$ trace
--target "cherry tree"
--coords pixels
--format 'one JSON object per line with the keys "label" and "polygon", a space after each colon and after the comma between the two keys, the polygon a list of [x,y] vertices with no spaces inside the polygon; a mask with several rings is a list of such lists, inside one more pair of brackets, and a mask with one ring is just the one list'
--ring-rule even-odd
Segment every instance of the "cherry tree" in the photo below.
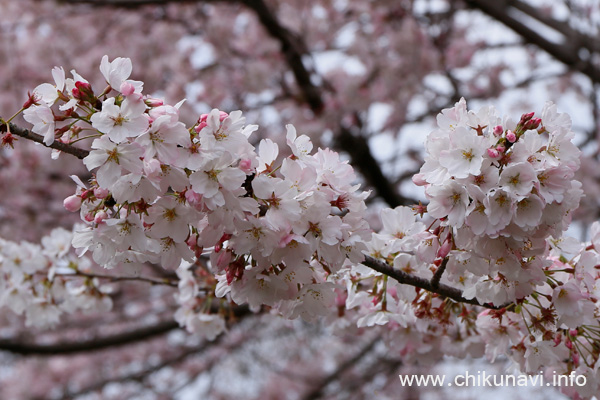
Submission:
{"label": "cherry tree", "polygon": [[[1,119],[7,184],[21,188],[3,210],[11,224],[1,243],[2,301],[13,337],[21,320],[24,338],[3,340],[2,348],[20,354],[67,354],[127,345],[127,352],[112,351],[109,362],[124,367],[96,378],[86,367],[101,355],[54,358],[56,375],[41,383],[30,396],[72,397],[97,392],[116,398],[145,390],[166,396],[228,359],[239,369],[245,356],[288,373],[286,386],[264,381],[253,391],[280,398],[284,389],[306,398],[322,397],[333,382],[362,373],[364,391],[377,375],[385,375],[388,392],[401,365],[439,361],[443,356],[508,357],[520,371],[584,375],[585,387],[563,388],[572,396],[591,397],[597,390],[598,330],[596,307],[598,224],[591,224],[591,241],[584,243],[564,235],[587,189],[594,194],[593,173],[578,178],[581,154],[574,141],[594,151],[596,130],[593,117],[574,121],[550,101],[533,112],[525,101],[516,116],[504,116],[490,106],[470,110],[461,95],[476,101],[542,82],[551,86],[573,82],[562,94],[595,97],[595,59],[580,60],[582,50],[550,45],[502,7],[491,7],[485,2],[466,2],[502,22],[572,68],[544,71],[548,56],[532,50],[522,58],[532,74],[509,84],[501,79],[521,66],[500,61],[493,68],[476,60],[478,53],[522,45],[518,41],[490,44],[472,37],[464,16],[481,15],[452,3],[408,2],[400,5],[286,2],[278,5],[252,1],[224,5],[211,2],[73,1],[74,6],[43,2],[28,10],[2,3],[8,12],[22,15],[5,28],[13,38],[6,57],[19,78],[32,70],[34,78],[8,82],[5,103],[14,109]],[[311,357],[299,352],[273,361],[246,343],[267,335],[268,346],[290,348],[276,338],[303,331],[329,349],[320,362],[338,365],[332,371],[307,369]],[[106,19],[118,25],[107,30],[133,59],[104,55],[97,34],[92,28],[81,41],[52,40],[53,53],[64,55],[63,67],[41,69],[32,47],[48,51],[47,38],[58,32],[82,33],[82,26],[100,27]],[[369,141],[390,140],[441,109],[425,141],[424,160],[415,149],[401,150],[389,160],[379,160]],[[572,38],[586,38],[561,17],[519,2],[510,5]],[[322,325],[349,338],[352,351],[300,321]],[[73,327],[44,333],[51,344],[44,344],[26,334],[61,325],[70,320]],[[140,44],[157,34],[163,46],[153,58]],[[26,224],[37,228],[14,233],[27,206],[37,215]],[[326,70],[319,59],[329,54],[345,64]],[[31,374],[43,366],[40,360],[30,358],[20,366]],[[590,223],[595,204],[593,197],[581,204]],[[85,327],[93,324],[104,334],[86,340]],[[59,370],[72,368],[78,379],[70,382]],[[181,326],[190,334],[161,337]],[[404,188],[409,177],[423,192]],[[180,374],[169,372],[168,365],[182,365]],[[582,163],[590,170],[595,158],[587,156]],[[27,146],[25,138],[51,148]],[[581,17],[573,5],[572,22]],[[41,232],[40,226],[63,225]],[[72,214],[58,211],[56,202]],[[138,354],[147,353],[142,366]]]}

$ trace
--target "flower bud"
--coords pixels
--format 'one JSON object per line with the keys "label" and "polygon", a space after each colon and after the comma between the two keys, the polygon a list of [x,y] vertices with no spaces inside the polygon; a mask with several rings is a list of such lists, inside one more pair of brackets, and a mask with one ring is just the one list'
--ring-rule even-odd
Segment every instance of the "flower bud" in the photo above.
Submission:
{"label": "flower bud", "polygon": [[542,122],[540,118],[532,118],[532,119],[528,121],[524,124],[524,128],[525,130],[536,129],[540,126],[541,122]]}
{"label": "flower bud", "polygon": [[94,188],[93,192],[95,197],[98,199],[103,199],[107,197],[109,193],[108,189],[97,187],[98,188]]}
{"label": "flower bud", "polygon": [[535,113],[534,112],[530,112],[522,115],[520,120],[520,124],[523,124],[530,120],[532,120],[531,119]]}
{"label": "flower bud", "polygon": [[72,89],[72,94],[76,99],[89,102],[93,104],[97,102],[90,84],[86,82],[78,81],[75,84],[75,88]]}
{"label": "flower bud", "polygon": [[570,335],[573,336],[577,336],[578,332],[578,330],[576,329],[570,329],[569,332]]}
{"label": "flower bud", "polygon": [[496,136],[501,136],[503,132],[503,127],[500,125],[498,125],[493,128],[493,134]]}
{"label": "flower bud", "polygon": [[103,210],[95,214],[94,221],[97,225],[98,224],[102,223],[107,217],[108,219],[108,214],[104,211]]}
{"label": "flower bud", "polygon": [[135,92],[135,88],[134,85],[129,82],[126,81],[121,84],[120,89],[119,91],[125,96],[129,96],[133,94]]}
{"label": "flower bud", "polygon": [[241,161],[240,159],[239,167],[241,170],[247,174],[251,173],[252,171],[252,160],[248,159],[242,159]]}
{"label": "flower bud", "polygon": [[412,180],[415,185],[420,186],[424,186],[428,184],[428,183],[425,179],[424,174],[418,173],[420,174],[417,174],[413,175]]}
{"label": "flower bud", "polygon": [[510,143],[514,143],[517,139],[516,135],[513,131],[509,130],[508,130],[506,134],[506,138]]}
{"label": "flower bud", "polygon": [[450,238],[447,238],[438,250],[437,255],[440,259],[443,259],[448,255],[452,248],[452,242]]}
{"label": "flower bud", "polygon": [[146,98],[145,101],[146,105],[147,105],[150,107],[158,107],[163,105],[164,104],[163,100],[155,98]]}
{"label": "flower bud", "polygon": [[63,205],[65,209],[71,212],[75,212],[79,210],[81,206],[82,202],[82,200],[80,196],[76,195],[72,195],[68,197],[63,201]]}
{"label": "flower bud", "polygon": [[497,158],[499,155],[500,154],[497,149],[489,148],[488,150],[487,148],[487,153],[490,158]]}

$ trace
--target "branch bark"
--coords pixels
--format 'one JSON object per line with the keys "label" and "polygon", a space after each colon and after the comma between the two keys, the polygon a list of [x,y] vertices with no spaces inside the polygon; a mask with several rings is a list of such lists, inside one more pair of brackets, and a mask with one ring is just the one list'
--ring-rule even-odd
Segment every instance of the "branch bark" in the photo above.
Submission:
{"label": "branch bark", "polygon": [[435,293],[443,297],[451,299],[457,302],[475,305],[490,309],[502,309],[510,304],[507,304],[499,306],[495,306],[491,304],[481,304],[475,299],[466,299],[463,294],[459,289],[443,284],[412,275],[396,269],[384,262],[369,256],[366,256],[362,264],[374,270],[390,277],[403,284],[407,284],[419,288]]}
{"label": "branch bark", "polygon": [[0,340],[0,350],[14,353],[22,355],[42,355],[47,356],[61,354],[69,354],[93,351],[105,349],[111,347],[119,346],[152,338],[161,335],[179,327],[178,323],[174,321],[162,321],[155,325],[148,326],[119,334],[95,338],[89,340],[70,342],[62,342],[45,345],[33,343],[26,343],[9,340]]}
{"label": "branch bark", "polygon": [[[10,132],[15,135],[41,144],[46,147],[62,151],[62,152],[70,154],[80,159],[84,158],[89,154],[88,150],[83,149],[67,144],[57,141],[55,141],[49,146],[44,143],[44,137],[40,135],[23,128],[21,128],[14,124],[10,123]],[[7,124],[0,124],[0,133],[4,133],[7,132]]]}

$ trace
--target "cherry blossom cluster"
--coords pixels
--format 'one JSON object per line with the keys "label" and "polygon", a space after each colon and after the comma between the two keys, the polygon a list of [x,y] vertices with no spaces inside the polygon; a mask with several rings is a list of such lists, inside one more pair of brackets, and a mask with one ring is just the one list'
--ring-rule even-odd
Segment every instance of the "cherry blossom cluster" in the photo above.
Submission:
{"label": "cherry blossom cluster", "polygon": [[[25,118],[33,124],[33,131],[44,136],[46,145],[58,139],[68,143],[93,137],[90,154],[82,160],[94,176],[89,185],[79,180],[77,193],[65,199],[65,208],[79,211],[87,227],[74,233],[73,244],[81,253],[90,252],[95,262],[107,268],[120,268],[135,274],[144,263],[154,263],[173,270],[178,269],[183,291],[177,296],[183,307],[177,318],[192,331],[200,323],[190,320],[190,314],[205,320],[213,295],[226,296],[238,304],[247,303],[255,309],[263,305],[274,307],[288,317],[310,319],[326,310],[335,297],[333,284],[326,281],[329,275],[339,270],[346,259],[361,261],[365,241],[371,234],[363,215],[367,193],[358,191],[354,170],[333,151],[320,149],[312,153],[312,144],[307,136],[297,134],[293,126],[287,126],[288,156],[279,161],[279,147],[269,139],[261,140],[257,153],[248,140],[257,126],[246,126],[241,111],[226,113],[215,109],[199,118],[194,127],[188,128],[178,119],[178,105],[170,106],[142,94],[143,83],[128,79],[132,69],[130,59],[119,58],[111,62],[105,56],[99,68],[108,86],[97,96],[89,82],[73,71],[71,79],[65,79],[62,68],[53,69],[55,84],[43,84],[34,89],[24,112]],[[186,284],[187,267],[202,263],[202,256],[210,257],[210,271],[216,275],[217,287],[206,296],[196,290],[193,282]]]}
{"label": "cherry blossom cluster", "polygon": [[[480,307],[456,303],[426,290],[415,289],[362,265],[349,266],[341,281],[347,286],[346,315],[360,326],[386,326],[389,344],[400,347],[406,359],[412,358],[437,360],[443,355],[486,357],[493,361],[500,355],[508,356],[522,372],[535,373],[541,370],[548,373],[584,375],[588,383],[569,394],[590,398],[600,385],[600,328],[597,304],[600,257],[600,223],[593,223],[591,230],[592,243],[585,244],[563,235],[581,196],[580,184],[572,178],[579,165],[579,152],[571,142],[570,119],[551,104],[546,105],[539,120],[533,113],[523,115],[517,123],[498,118],[491,107],[476,112],[468,111],[462,99],[454,108],[445,110],[438,116],[438,128],[427,139],[428,158],[414,180],[425,188],[430,204],[381,210],[382,229],[368,244],[368,254],[411,276],[460,289],[465,301],[475,301],[488,309],[482,312]],[[432,218],[418,220],[418,214]]]}
{"label": "cherry blossom cluster", "polygon": [[427,156],[420,172],[413,180],[424,187],[428,198],[427,213],[438,220],[437,225],[446,251],[450,251],[446,277],[452,283],[465,289],[464,296],[497,306],[525,297],[546,280],[544,269],[548,267],[548,239],[559,241],[567,227],[583,193],[580,183],[572,178],[579,167],[580,152],[572,142],[573,134],[568,116],[557,112],[555,105],[548,103],[542,111],[541,118],[534,117],[534,113],[524,114],[517,122],[497,117],[495,109],[486,107],[477,112],[468,112],[463,98],[454,108],[445,110],[438,116],[438,129],[430,134],[426,143]]}
{"label": "cherry blossom cluster", "polygon": [[[367,193],[359,190],[353,169],[332,150],[314,149],[310,139],[288,124],[284,151],[270,139],[262,139],[255,148],[251,143],[256,126],[246,124],[241,112],[210,111],[189,128],[179,121],[179,104],[171,106],[143,94],[143,83],[129,80],[132,69],[129,59],[102,59],[100,70],[108,86],[97,94],[86,80],[73,71],[68,80],[60,67],[53,70],[55,84],[43,84],[35,88],[24,108],[24,116],[48,145],[56,140],[69,144],[91,138],[91,152],[82,160],[93,177],[86,182],[74,176],[78,189],[63,202],[66,209],[79,212],[85,225],[73,234],[72,244],[81,256],[87,252],[98,265],[136,275],[146,263],[174,270],[179,278],[175,319],[189,330],[212,340],[226,329],[225,317],[231,304],[247,304],[251,310],[271,309],[288,318],[327,318],[345,330],[351,320],[360,328],[379,326],[387,340],[406,357],[439,359],[443,354],[497,357],[500,353],[509,357],[526,373],[542,369],[587,375],[589,384],[578,392],[584,397],[599,384],[600,328],[596,304],[600,241],[600,223],[592,226],[592,242],[586,245],[563,235],[582,195],[581,184],[573,178],[579,166],[579,150],[571,143],[570,118],[548,103],[537,118],[534,113],[525,114],[517,121],[498,117],[493,107],[468,112],[464,99],[438,116],[438,128],[427,137],[425,164],[413,180],[424,188],[430,204],[381,210],[382,230],[373,234],[364,216]],[[378,260],[403,276],[379,273],[370,260]]]}
{"label": "cherry blossom cluster", "polygon": [[92,263],[86,258],[79,258],[72,250],[71,242],[73,233],[62,228],[56,228],[49,235],[42,238],[41,246],[28,242],[16,242],[0,239],[0,307],[5,307],[20,315],[25,314],[27,326],[52,326],[59,322],[60,316],[64,313],[72,313],[76,311],[95,312],[105,312],[111,309],[112,303],[107,287],[100,284],[97,279],[90,277],[81,278],[78,272],[87,270]]}

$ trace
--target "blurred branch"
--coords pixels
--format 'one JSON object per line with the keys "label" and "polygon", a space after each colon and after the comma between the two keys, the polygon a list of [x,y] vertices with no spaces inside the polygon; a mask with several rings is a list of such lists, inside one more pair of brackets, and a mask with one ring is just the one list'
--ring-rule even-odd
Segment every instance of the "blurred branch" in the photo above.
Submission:
{"label": "blurred branch", "polygon": [[[154,5],[181,4],[198,3],[200,0],[57,0],[58,3],[69,4],[84,4],[102,7],[110,6],[126,8],[136,8],[141,6]],[[225,2],[229,2],[233,3],[238,1],[236,0],[215,0],[213,1]],[[202,0],[206,2],[210,2],[210,0]]]}
{"label": "blurred branch", "polygon": [[[87,4],[95,6],[107,6],[133,8],[146,5],[153,5],[183,3],[237,3],[245,5],[255,13],[259,21],[270,36],[279,42],[287,64],[293,74],[301,94],[301,98],[315,115],[321,115],[325,107],[323,96],[323,88],[316,86],[311,79],[312,73],[303,62],[303,58],[310,55],[308,48],[302,37],[283,26],[267,5],[264,0],[103,0],[62,0],[68,4]],[[391,207],[411,204],[415,202],[400,195],[397,189],[384,174],[379,163],[374,157],[370,150],[367,140],[362,136],[352,135],[347,128],[341,127],[337,144],[342,150],[350,154],[352,165],[357,168],[380,197]]]}
{"label": "blurred branch", "polygon": [[367,139],[361,135],[353,135],[350,129],[342,126],[336,139],[337,145],[346,151],[351,157],[353,165],[358,168],[369,184],[374,187],[377,193],[390,207],[394,208],[400,205],[406,205],[415,204],[416,201],[403,196],[398,192],[396,186],[384,175],[379,163],[374,157],[370,150]]}
{"label": "blurred branch", "polygon": [[169,320],[170,321],[162,321],[154,325],[148,326],[122,333],[80,341],[66,342],[62,342],[51,344],[47,344],[25,343],[14,340],[0,340],[0,350],[7,351],[18,354],[25,355],[45,355],[68,354],[101,350],[110,347],[119,346],[140,341],[161,335],[179,327],[177,322]]}
{"label": "blurred branch", "polygon": [[[83,149],[67,144],[57,141],[55,141],[49,146],[44,143],[44,137],[28,130],[17,126],[11,123],[10,124],[10,132],[15,135],[41,144],[47,147],[61,151],[75,156],[80,159],[84,158],[89,154],[88,150]],[[0,133],[4,133],[7,132],[7,124],[0,124]]]}
{"label": "blurred branch", "polygon": [[379,336],[365,346],[356,354],[342,363],[331,373],[323,379],[309,392],[303,396],[302,400],[315,400],[323,396],[323,390],[331,383],[339,379],[344,372],[352,367],[370,352],[380,339]]}
{"label": "blurred branch", "polygon": [[[591,53],[600,51],[600,41],[596,38],[590,37],[574,30],[567,22],[553,19],[545,15],[538,9],[518,0],[465,0],[467,5],[481,11],[510,28],[522,37],[525,41],[537,46],[571,68],[588,76],[593,82],[600,83],[600,69],[593,65],[590,60]],[[549,40],[517,16],[520,14],[526,16],[562,35],[563,39],[558,43]]]}
{"label": "blurred branch", "polygon": [[[179,328],[179,323],[169,320],[152,325],[117,334],[80,341],[62,342],[51,344],[23,343],[16,340],[0,340],[0,351],[7,351],[18,354],[25,355],[45,355],[70,354],[94,351],[123,345],[141,341],[158,336]],[[230,317],[241,318],[250,314],[251,312],[248,306],[237,306],[230,309]]]}
{"label": "blurred branch", "polygon": [[[99,381],[76,392],[67,392],[62,398],[62,400],[72,399],[101,389],[107,385],[116,382],[141,381],[145,379],[151,374],[169,366],[180,363],[186,360],[188,357],[199,354],[219,343],[223,339],[223,334],[212,341],[207,341],[196,347],[185,350],[175,356],[170,357],[163,360],[159,363],[143,370],[126,375],[106,379]],[[206,369],[210,370],[215,364],[214,359],[213,362],[208,365]]]}

